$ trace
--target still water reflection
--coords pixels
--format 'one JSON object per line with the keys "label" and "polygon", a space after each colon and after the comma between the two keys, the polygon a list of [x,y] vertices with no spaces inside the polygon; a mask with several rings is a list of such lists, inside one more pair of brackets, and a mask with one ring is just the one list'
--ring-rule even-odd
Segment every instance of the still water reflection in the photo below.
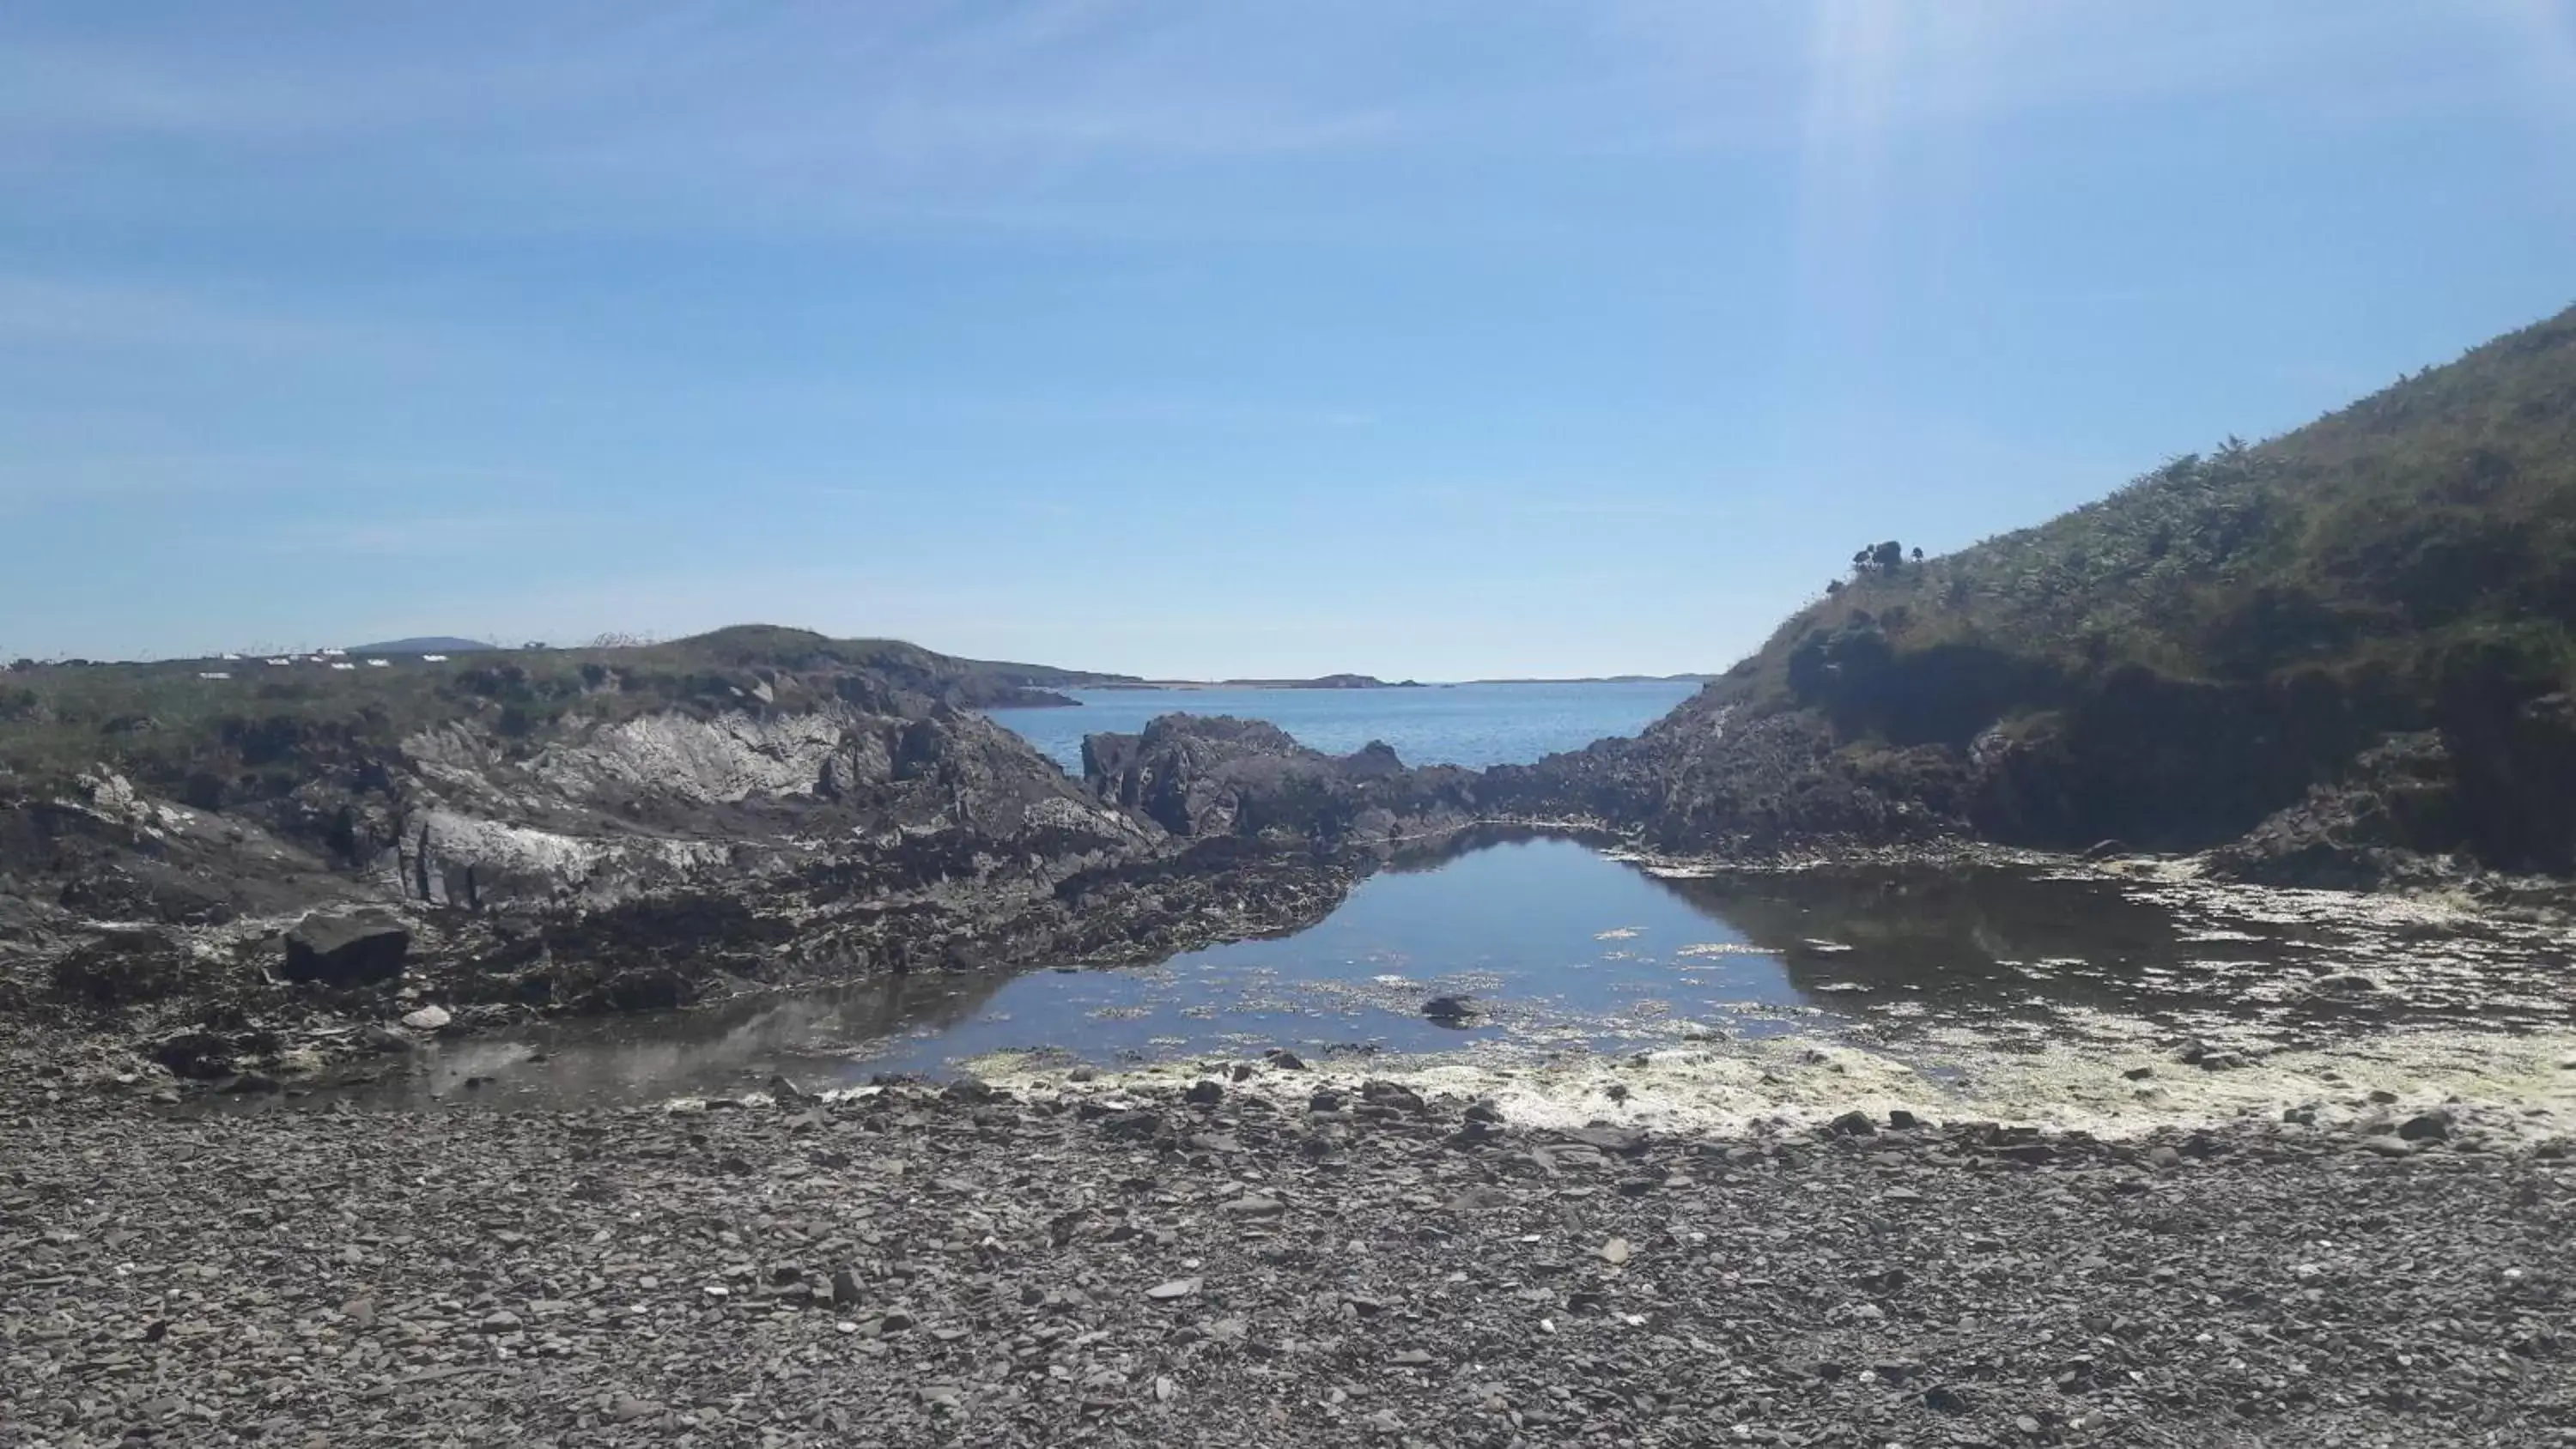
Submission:
{"label": "still water reflection", "polygon": [[[2298,911],[2244,911],[2215,922],[2205,899],[2122,881],[2009,867],[1855,869],[1668,879],[1567,840],[1539,839],[1487,846],[1427,868],[1377,874],[1328,919],[1292,937],[1196,950],[1149,969],[909,976],[659,1018],[574,1023],[428,1050],[356,1094],[364,1105],[571,1105],[756,1088],[781,1071],[811,1090],[888,1072],[940,1074],[992,1052],[1039,1050],[1070,1064],[1247,1055],[1282,1046],[1309,1057],[1376,1051],[1535,1049],[1630,1050],[1715,1034],[1833,1032],[1893,1048],[1940,1030],[2076,1032],[2095,1013],[2186,1023],[2198,1012],[2261,1013],[2287,1032],[2462,1016],[2508,1025],[2564,1021],[2563,966],[2508,941],[2454,937],[2416,944],[2418,957],[2457,969],[2393,991],[2388,954],[2404,933]],[[1470,996],[1476,1010],[1462,1023],[1429,1020],[1422,1006],[1441,993]]]}

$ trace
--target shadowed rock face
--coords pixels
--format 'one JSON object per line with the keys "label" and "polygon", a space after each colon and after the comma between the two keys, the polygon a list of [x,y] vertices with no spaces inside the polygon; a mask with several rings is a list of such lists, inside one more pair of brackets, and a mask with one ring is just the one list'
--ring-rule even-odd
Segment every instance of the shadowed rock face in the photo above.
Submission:
{"label": "shadowed rock face", "polygon": [[1480,774],[1452,766],[1409,768],[1384,743],[1372,742],[1350,755],[1335,757],[1302,745],[1271,723],[1236,718],[1169,715],[1152,720],[1140,734],[1094,734],[1083,741],[1084,783],[1101,802],[1139,813],[1178,837],[1244,836],[1327,847],[1384,845],[1403,838],[1457,829],[1480,818]]}
{"label": "shadowed rock face", "polygon": [[1887,752],[1859,761],[1841,750],[1828,722],[1810,712],[1759,713],[1705,692],[1632,739],[1605,740],[1525,766],[1502,766],[1486,772],[1483,797],[1527,816],[1592,823],[1664,850],[1755,854],[1836,841],[1877,843],[1925,840],[1964,829],[1956,810],[1963,768],[1938,746]]}
{"label": "shadowed rock face", "polygon": [[1632,738],[1488,771],[1477,791],[1486,808],[1592,821],[1667,851],[1732,854],[1843,845],[1905,844],[1945,837],[2072,851],[2106,840],[2159,851],[2216,850],[2217,868],[2260,883],[2364,888],[2455,873],[2464,865],[2564,876],[2576,865],[2576,707],[2569,694],[2471,670],[2432,707],[2414,707],[2316,673],[2254,683],[2183,682],[2127,668],[2063,686],[2051,710],[1991,717],[1966,736],[1905,742],[1817,707],[1782,707],[1722,681]]}
{"label": "shadowed rock face", "polygon": [[378,915],[334,916],[316,914],[305,919],[286,935],[283,974],[287,980],[345,987],[389,981],[401,975],[410,942],[409,932],[392,919]]}

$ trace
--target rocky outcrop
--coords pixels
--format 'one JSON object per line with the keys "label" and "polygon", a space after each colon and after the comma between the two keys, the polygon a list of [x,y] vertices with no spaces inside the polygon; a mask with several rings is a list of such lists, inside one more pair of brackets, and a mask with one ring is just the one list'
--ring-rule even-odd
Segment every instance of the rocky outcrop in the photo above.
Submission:
{"label": "rocky outcrop", "polygon": [[[402,982],[474,1011],[666,1009],[743,986],[1083,960],[1128,960],[1311,923],[1340,901],[1360,869],[1327,858],[1345,843],[1400,840],[1432,818],[1465,818],[1464,771],[1430,787],[1381,747],[1336,762],[1270,735],[1164,726],[1134,758],[1175,785],[1159,820],[1071,779],[1014,732],[870,671],[762,669],[720,679],[666,708],[637,710],[622,696],[538,724],[473,700],[382,748],[363,748],[364,732],[304,726],[248,732],[295,755],[288,789],[206,810],[158,797],[111,770],[0,799],[0,956],[32,960],[32,973],[0,972],[0,989],[128,1011],[147,1003],[161,1037],[237,1036],[240,1022],[299,1035],[315,986],[365,996]],[[182,972],[179,955],[78,950],[116,920],[164,923],[204,967]]]}
{"label": "rocky outcrop", "polygon": [[1667,850],[1757,854],[1839,841],[1877,843],[1926,839],[1958,831],[1959,765],[1936,748],[1847,752],[1827,719],[1811,711],[1761,713],[1705,692],[1633,739],[1607,740],[1524,767],[1499,767],[1487,773],[1485,795],[1531,817],[1584,822]]}
{"label": "rocky outcrop", "polygon": [[396,892],[427,904],[471,908],[592,906],[751,880],[778,883],[811,873],[856,875],[894,886],[967,871],[979,877],[1041,876],[1152,848],[1156,831],[1095,802],[1001,725],[924,700],[855,690],[803,712],[731,711],[708,718],[671,710],[571,734],[518,756],[508,740],[463,721],[405,741],[406,772],[395,788],[343,804],[360,818],[369,866]]}
{"label": "rocky outcrop", "polygon": [[2242,838],[2211,853],[2211,864],[2223,876],[2255,883],[2365,890],[2442,873],[2427,856],[2448,851],[2460,838],[2457,770],[2450,750],[2436,731],[2396,735],[2360,755],[2342,779],[2312,788],[2302,800],[2266,818]]}
{"label": "rocky outcrop", "polygon": [[1453,767],[1409,768],[1382,742],[1337,758],[1304,746],[1273,724],[1237,718],[1172,715],[1152,720],[1139,735],[1099,734],[1086,737],[1083,748],[1084,783],[1101,802],[1137,812],[1180,838],[1239,836],[1336,848],[1384,846],[1406,838],[1443,833],[1474,823],[1483,807],[1478,774]]}
{"label": "rocky outcrop", "polygon": [[2106,839],[2149,850],[2220,850],[2219,865],[2252,881],[2361,888],[2452,873],[2468,867],[2565,875],[2576,858],[2576,703],[2493,660],[2444,661],[2455,677],[2430,704],[2379,675],[2300,670],[2249,681],[2184,680],[2129,666],[2052,682],[2017,706],[1988,688],[2009,673],[1969,650],[1905,661],[1843,639],[1794,672],[1800,692],[1784,703],[1723,680],[1631,740],[1609,740],[1526,767],[1490,771],[1481,798],[1517,802],[1527,814],[1582,817],[1669,851],[1731,853],[1917,842],[1947,836],[2074,852]]}

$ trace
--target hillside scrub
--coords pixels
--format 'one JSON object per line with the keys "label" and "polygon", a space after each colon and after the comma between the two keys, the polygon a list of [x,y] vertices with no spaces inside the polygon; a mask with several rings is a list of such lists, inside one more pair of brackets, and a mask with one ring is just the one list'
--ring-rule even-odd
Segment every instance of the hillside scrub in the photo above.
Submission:
{"label": "hillside scrub", "polygon": [[[2565,708],[2576,646],[2576,308],[2276,439],[2175,458],[2103,500],[1950,555],[1923,560],[1884,542],[1861,549],[1850,575],[1786,621],[1759,651],[1632,746],[1609,743],[1550,766],[1583,790],[1624,800],[1666,844],[1763,843],[1812,834],[1886,836],[1947,827],[2035,845],[2081,846],[2104,837],[2193,849],[2234,838],[2318,791],[2348,787],[2349,767],[2388,738],[2428,732],[2441,747],[2440,808],[2310,812],[2385,832],[2367,845],[2467,854],[2491,866],[2564,872],[2576,867],[2576,798],[2550,784],[2576,776],[2576,712]],[[1801,730],[1747,726],[1773,716],[1805,722]],[[2425,787],[2420,758],[2406,788]]]}

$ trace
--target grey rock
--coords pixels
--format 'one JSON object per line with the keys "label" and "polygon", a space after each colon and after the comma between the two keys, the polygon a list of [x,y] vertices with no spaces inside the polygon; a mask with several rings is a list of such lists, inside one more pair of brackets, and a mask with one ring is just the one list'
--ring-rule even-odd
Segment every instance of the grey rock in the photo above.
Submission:
{"label": "grey rock", "polygon": [[1604,1153],[1620,1156],[1632,1156],[1644,1153],[1648,1148],[1650,1140],[1646,1133],[1638,1129],[1611,1127],[1585,1127],[1566,1130],[1562,1135],[1570,1142],[1590,1147]]}
{"label": "grey rock", "polygon": [[1164,1134],[1168,1127],[1163,1115],[1150,1109],[1136,1109],[1103,1116],[1097,1124],[1102,1135],[1113,1138],[1132,1140],[1151,1140]]}
{"label": "grey rock", "polygon": [[1405,1112],[1418,1114],[1424,1111],[1426,1106],[1424,1099],[1412,1089],[1394,1082],[1380,1079],[1370,1079],[1362,1083],[1361,1097],[1364,1102]]}

